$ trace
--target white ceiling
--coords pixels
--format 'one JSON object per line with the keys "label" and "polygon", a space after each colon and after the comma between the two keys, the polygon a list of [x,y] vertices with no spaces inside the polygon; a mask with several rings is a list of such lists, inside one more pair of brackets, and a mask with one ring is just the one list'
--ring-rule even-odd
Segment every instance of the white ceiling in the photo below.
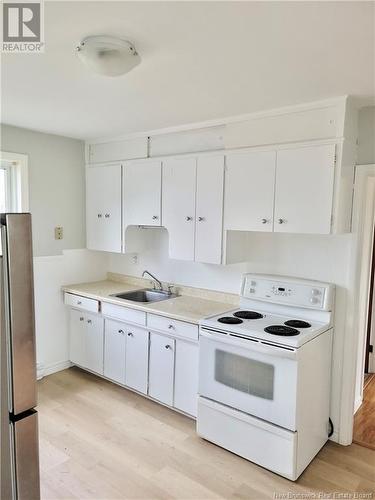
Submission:
{"label": "white ceiling", "polygon": [[[374,2],[187,2],[46,2],[45,6],[45,53],[41,55],[21,54],[5,54],[2,59],[2,121],[14,125],[80,138],[116,135],[159,128],[212,119],[347,94],[369,97],[374,95]],[[127,38],[134,42],[142,58],[141,65],[128,74],[118,78],[108,78],[88,73],[74,54],[74,47],[81,38],[93,34],[110,34]]]}

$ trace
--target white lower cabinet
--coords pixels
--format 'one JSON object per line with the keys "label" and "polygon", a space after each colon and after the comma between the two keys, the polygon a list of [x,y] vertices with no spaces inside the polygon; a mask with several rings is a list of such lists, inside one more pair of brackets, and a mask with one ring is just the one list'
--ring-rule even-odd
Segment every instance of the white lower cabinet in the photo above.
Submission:
{"label": "white lower cabinet", "polygon": [[125,385],[126,385],[142,393],[147,394],[148,380],[148,365],[149,343],[149,335],[148,331],[140,328],[128,326],[126,332],[126,345],[125,378]]}
{"label": "white lower cabinet", "polygon": [[198,344],[196,343],[187,342],[177,339],[176,341],[175,364],[174,406],[178,409],[193,416],[197,415],[198,374]]}
{"label": "white lower cabinet", "polygon": [[69,357],[71,362],[80,366],[86,367],[85,330],[85,316],[83,312],[78,310],[72,309],[70,311],[70,330]]}
{"label": "white lower cabinet", "polygon": [[[148,329],[142,324],[146,322],[146,317],[131,317],[140,321],[140,326],[82,310],[70,308],[70,359],[72,363],[96,373],[122,385],[126,386],[196,418],[197,412],[198,372],[198,326],[190,323],[152,314],[147,314]],[[105,308],[103,303],[101,308],[102,312]]]}
{"label": "white lower cabinet", "polygon": [[125,325],[119,322],[107,319],[105,319],[105,332],[104,355],[104,375],[110,379],[123,384],[125,383],[125,363],[126,341]]}
{"label": "white lower cabinet", "polygon": [[149,395],[154,398],[170,406],[173,406],[174,358],[175,358],[175,340],[152,332],[150,334],[150,349],[149,372]]}
{"label": "white lower cabinet", "polygon": [[104,337],[103,318],[97,315],[84,312],[78,310],[72,309],[70,313],[70,361],[76,364],[99,374],[103,374],[103,345]]}

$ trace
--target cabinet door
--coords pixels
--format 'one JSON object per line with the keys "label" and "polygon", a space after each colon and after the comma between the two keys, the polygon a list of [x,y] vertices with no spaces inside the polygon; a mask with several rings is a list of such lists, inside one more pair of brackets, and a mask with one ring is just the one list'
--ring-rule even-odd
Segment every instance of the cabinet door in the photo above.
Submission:
{"label": "cabinet door", "polygon": [[122,208],[121,165],[96,166],[91,166],[86,168],[86,215],[87,237],[87,248],[94,250],[98,250],[121,253],[122,245],[121,206]]}
{"label": "cabinet door", "polygon": [[154,398],[168,405],[173,406],[173,389],[174,367],[174,359],[175,341],[167,337],[154,333],[150,333],[150,351],[149,374],[149,395]]}
{"label": "cabinet door", "polygon": [[198,344],[186,342],[180,340],[176,340],[175,378],[174,406],[179,409],[191,415],[196,416],[197,412],[198,377]]}
{"label": "cabinet door", "polygon": [[196,170],[196,161],[193,157],[184,159],[171,159],[163,162],[163,183],[162,210],[163,224],[167,229],[169,233],[169,258],[194,261],[195,221]]}
{"label": "cabinet door", "polygon": [[85,333],[86,323],[84,314],[82,311],[71,309],[70,314],[69,349],[69,358],[71,362],[80,366],[86,367],[86,353],[85,340],[86,342]]}
{"label": "cabinet door", "polygon": [[148,331],[140,328],[127,326],[126,335],[127,335],[126,348],[126,365],[125,384],[130,387],[147,395],[148,375],[149,340],[149,335]]}
{"label": "cabinet door", "polygon": [[85,314],[86,326],[85,330],[86,358],[86,367],[90,370],[99,374],[103,374],[104,336],[104,320],[100,316],[89,314]]}
{"label": "cabinet door", "polygon": [[104,350],[104,375],[109,378],[122,384],[125,384],[125,367],[126,329],[126,325],[122,323],[111,320],[105,319]]}
{"label": "cabinet door", "polygon": [[225,185],[224,218],[224,228],[227,230],[271,232],[273,228],[273,215],[275,171],[276,152],[248,152],[239,154],[227,155],[226,160]]}
{"label": "cabinet door", "polygon": [[317,233],[328,234],[331,230],[331,222],[333,194],[335,145],[322,145],[295,149],[281,150],[277,154],[275,209],[275,221],[274,228],[276,232],[301,233]]}
{"label": "cabinet door", "polygon": [[151,162],[128,164],[124,167],[124,218],[125,226],[134,225],[161,226],[161,161]]}
{"label": "cabinet door", "polygon": [[195,260],[201,262],[217,264],[221,264],[222,253],[223,202],[224,176],[224,156],[218,156],[216,157],[202,157],[197,159],[197,177],[196,200],[196,225],[195,248]]}

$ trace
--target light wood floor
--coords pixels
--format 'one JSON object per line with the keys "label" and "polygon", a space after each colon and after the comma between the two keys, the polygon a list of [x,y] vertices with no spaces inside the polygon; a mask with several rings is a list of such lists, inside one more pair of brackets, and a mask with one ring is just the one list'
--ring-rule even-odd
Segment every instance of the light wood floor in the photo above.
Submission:
{"label": "light wood floor", "polygon": [[39,382],[39,414],[42,499],[94,499],[98,500],[131,499],[194,499],[199,500],[216,498],[257,500],[264,498],[275,498],[275,493],[366,492],[375,492],[375,451],[356,445],[344,447],[329,442],[295,484],[199,438],[195,433],[193,421],[153,402],[78,369],[72,368],[48,377]]}
{"label": "light wood floor", "polygon": [[364,393],[364,397],[362,405],[356,414],[354,420],[353,441],[363,446],[365,446],[375,450],[375,375],[373,374],[365,380]]}

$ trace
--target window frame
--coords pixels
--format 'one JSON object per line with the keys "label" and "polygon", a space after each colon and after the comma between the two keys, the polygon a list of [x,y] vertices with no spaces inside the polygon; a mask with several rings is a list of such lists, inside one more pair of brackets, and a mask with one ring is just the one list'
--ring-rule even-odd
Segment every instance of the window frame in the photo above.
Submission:
{"label": "window frame", "polygon": [[24,154],[2,151],[0,151],[0,161],[9,164],[7,177],[8,187],[11,197],[10,204],[12,212],[29,212],[29,191],[28,160],[28,156]]}

